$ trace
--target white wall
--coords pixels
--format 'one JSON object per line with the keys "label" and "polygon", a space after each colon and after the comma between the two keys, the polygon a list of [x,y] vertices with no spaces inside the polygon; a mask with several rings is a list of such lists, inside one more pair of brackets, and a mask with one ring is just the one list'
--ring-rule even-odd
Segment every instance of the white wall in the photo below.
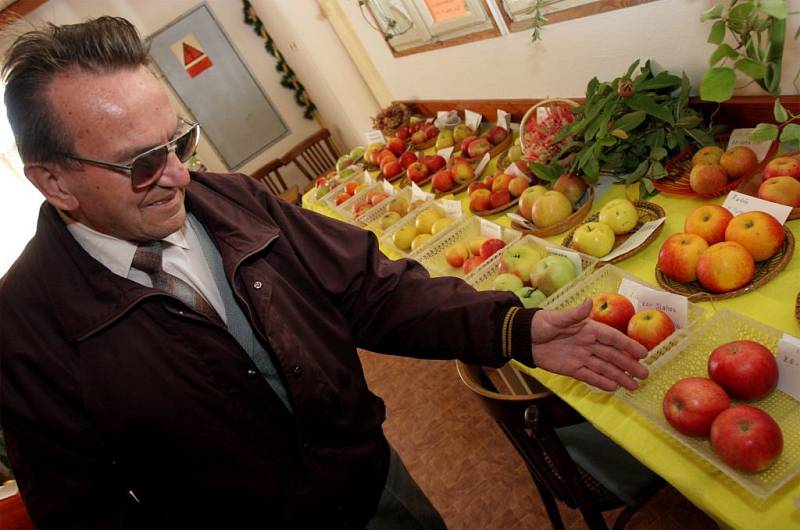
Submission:
{"label": "white wall", "polygon": [[[385,81],[395,99],[438,99],[574,97],[583,95],[588,81],[595,76],[602,80],[610,80],[622,74],[636,58],[653,59],[657,67],[677,73],[686,72],[694,87],[698,86],[714,46],[706,42],[712,23],[699,23],[700,14],[718,0],[663,0],[546,26],[542,32],[543,40],[532,45],[529,30],[434,51],[394,59],[381,35],[364,22],[356,1],[338,0],[341,6]],[[797,93],[791,82],[800,67],[800,46],[793,39],[800,17],[794,15],[789,19],[784,57],[782,88],[784,95]],[[763,93],[756,84],[736,92],[741,95]],[[790,10],[800,11],[800,0],[789,0]]]}

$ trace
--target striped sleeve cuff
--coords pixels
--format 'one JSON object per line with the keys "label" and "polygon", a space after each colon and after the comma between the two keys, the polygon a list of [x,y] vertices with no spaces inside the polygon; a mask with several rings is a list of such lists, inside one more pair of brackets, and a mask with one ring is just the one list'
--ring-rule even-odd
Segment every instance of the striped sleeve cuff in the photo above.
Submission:
{"label": "striped sleeve cuff", "polygon": [[529,367],[535,367],[532,356],[532,343],[531,326],[533,316],[538,309],[529,309],[518,307],[510,307],[504,318],[501,328],[501,342],[502,352],[504,357],[513,359]]}

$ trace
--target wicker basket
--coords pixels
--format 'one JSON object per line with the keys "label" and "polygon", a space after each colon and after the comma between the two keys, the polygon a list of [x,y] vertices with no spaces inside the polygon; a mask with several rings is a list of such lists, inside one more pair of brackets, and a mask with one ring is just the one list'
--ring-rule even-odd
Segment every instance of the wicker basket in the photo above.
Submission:
{"label": "wicker basket", "polygon": [[[753,196],[757,196],[757,192],[760,186],[763,182],[763,171],[758,171],[749,178],[744,180],[736,189],[739,192]],[[793,208],[786,221],[800,219],[800,206]],[[800,152],[792,152],[782,156],[791,157],[800,160]]]}
{"label": "wicker basket", "polygon": [[[469,217],[437,234],[426,246],[411,253],[409,257],[418,261],[427,269],[432,276],[453,276],[465,278],[462,267],[457,268],[450,266],[445,259],[445,255],[447,248],[457,243],[463,243],[467,244],[473,239],[485,235],[482,231],[482,223],[489,222],[475,217]],[[517,241],[522,235],[515,230],[490,223],[499,230],[501,238],[507,245]],[[487,263],[484,262],[472,272],[476,273]]]}
{"label": "wicker basket", "polygon": [[[557,98],[549,98],[540,101],[531,107],[524,115],[520,123],[520,143],[523,153],[529,156],[532,152],[532,147],[525,142],[525,135],[528,129],[528,122],[531,120],[536,120],[538,109],[554,107],[573,108],[580,105],[571,99]],[[539,162],[546,163],[546,160],[536,160]],[[562,141],[566,144],[568,139]]]}
{"label": "wicker basket", "polygon": [[546,227],[538,227],[531,222],[524,225],[512,220],[512,226],[523,233],[532,235],[543,238],[560,234],[569,230],[581,224],[591,209],[594,197],[594,188],[590,187],[587,191],[582,199],[578,203],[578,208],[568,217],[562,221],[553,225]]}
{"label": "wicker basket", "polygon": [[[394,245],[393,238],[394,234],[400,229],[404,227],[414,225],[419,214],[434,207],[442,216],[446,215],[443,209],[437,204],[432,199],[424,203],[410,212],[399,221],[395,223],[386,230],[380,238],[379,242],[381,246],[402,256],[408,256],[409,250],[402,250]],[[417,250],[422,250],[432,243],[440,234],[437,234],[429,240]],[[456,223],[461,219],[454,219]]]}
{"label": "wicker basket", "polygon": [[797,320],[800,321],[800,292],[798,292],[795,309],[795,315]]}
{"label": "wicker basket", "polygon": [[665,419],[662,412],[662,398],[672,384],[681,379],[693,376],[707,377],[707,365],[709,353],[718,346],[734,340],[755,340],[775,353],[783,332],[729,310],[721,310],[692,333],[672,347],[659,347],[660,353],[659,360],[651,365],[649,378],[640,381],[638,390],[630,391],[621,388],[615,395],[638,411],[657,428],[679,442],[688,449],[687,458],[693,453],[712,468],[709,476],[720,476],[719,471],[757,498],[766,498],[796,476],[800,470],[800,403],[778,389],[765,398],[752,404],[768,413],[780,426],[784,439],[783,452],[777,461],[765,471],[753,474],[736,471],[723,463],[713,450],[708,439],[688,437],[676,431]]}
{"label": "wicker basket", "polygon": [[784,227],[785,237],[782,247],[769,259],[756,263],[756,268],[753,280],[742,288],[723,293],[713,293],[707,290],[697,281],[686,283],[678,282],[668,277],[656,268],[655,274],[657,282],[667,291],[682,295],[694,301],[712,301],[733,298],[750,292],[767,283],[786,267],[792,257],[795,245],[793,233]]}
{"label": "wicker basket", "polygon": [[[616,235],[612,251],[621,245],[646,223],[653,221],[666,216],[664,209],[659,205],[645,201],[633,201],[639,217],[637,224],[632,231],[626,234]],[[648,236],[646,240],[629,251],[607,261],[609,263],[617,263],[629,258],[638,253],[657,238],[663,228],[663,223]],[[564,247],[572,248],[572,241],[576,228],[568,233],[562,243]],[[594,222],[599,220],[599,212],[589,217],[585,222]],[[606,261],[601,258],[600,261]]]}
{"label": "wicker basket", "polygon": [[[512,144],[513,140],[513,135],[510,130],[509,133],[503,141],[495,146],[492,147],[488,152],[490,156],[490,160],[501,155],[508,151]],[[484,155],[480,155],[482,156],[471,158],[463,157],[465,158],[474,164],[477,164],[482,159]],[[459,156],[463,155],[459,151]]]}
{"label": "wicker basket", "polygon": [[[597,260],[592,257],[560,246],[554,243],[530,235],[526,235],[514,244],[519,244],[526,243],[542,247],[549,251],[550,254],[558,253],[559,250],[571,252],[579,255],[581,262],[581,271],[573,282],[552,294],[548,298],[557,297],[561,291],[566,289],[575,282],[579,281],[590,274],[594,270]],[[500,274],[500,269],[502,250],[493,255],[482,265],[465,278],[467,282],[478,290],[484,291],[492,289],[494,279]]]}
{"label": "wicker basket", "polygon": [[478,216],[485,217],[491,216],[505,211],[511,208],[516,206],[519,202],[519,197],[513,197],[511,201],[496,208],[488,210],[478,211],[474,211],[470,208],[471,213]]}

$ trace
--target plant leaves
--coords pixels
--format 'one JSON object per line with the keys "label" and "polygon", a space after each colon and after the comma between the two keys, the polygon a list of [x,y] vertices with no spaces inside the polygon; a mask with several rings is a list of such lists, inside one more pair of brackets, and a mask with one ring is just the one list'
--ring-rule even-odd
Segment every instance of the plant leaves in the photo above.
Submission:
{"label": "plant leaves", "polygon": [[630,184],[639,180],[644,176],[648,169],[650,164],[650,160],[642,160],[639,164],[634,171],[629,174],[625,176],[625,183]]}
{"label": "plant leaves", "polygon": [[767,71],[763,79],[757,81],[759,85],[771,94],[776,95],[780,93],[781,64],[783,55],[786,26],[786,20],[773,19],[768,33],[769,41],[769,50],[766,63],[767,67]]}
{"label": "plant leaves", "polygon": [[675,114],[675,118],[676,120],[680,118],[688,104],[688,102],[690,95],[691,86],[690,82],[684,71],[682,74],[681,85],[676,105]]}
{"label": "plant leaves", "polygon": [[778,129],[777,125],[768,123],[759,123],[754,130],[750,133],[749,138],[753,141],[770,141],[778,138]]}
{"label": "plant leaves", "polygon": [[711,19],[717,19],[721,17],[723,10],[723,6],[720,2],[702,13],[699,21],[704,22]]}
{"label": "plant leaves", "polygon": [[559,175],[554,173],[552,168],[547,165],[535,162],[530,162],[528,165],[531,170],[535,175],[539,179],[549,182],[555,181]]}
{"label": "plant leaves", "polygon": [[656,146],[651,150],[650,157],[651,160],[657,161],[661,160],[667,156],[667,151],[664,147]]}
{"label": "plant leaves", "polygon": [[711,31],[707,40],[708,43],[720,45],[724,39],[726,30],[726,24],[724,20],[719,20],[713,24]]}
{"label": "plant leaves", "polygon": [[762,79],[765,75],[767,70],[766,66],[749,58],[740,58],[735,64],[735,68],[755,80]]}
{"label": "plant leaves", "polygon": [[[640,183],[640,198],[646,198],[656,193],[652,180],[644,177]],[[644,188],[643,192],[641,188]]]}
{"label": "plant leaves", "polygon": [[734,90],[735,76],[733,69],[725,67],[711,68],[704,73],[700,88],[700,98],[705,101],[722,102],[731,98]]}
{"label": "plant leaves", "polygon": [[681,83],[681,78],[667,72],[661,72],[652,78],[641,82],[636,88],[637,91],[654,90],[665,88],[671,88],[676,87]]}
{"label": "plant leaves", "polygon": [[788,14],[787,6],[785,0],[760,0],[759,5],[760,9],[776,19],[785,19]]}
{"label": "plant leaves", "polygon": [[610,136],[611,135],[622,140],[626,140],[630,137],[629,136],[625,130],[620,128],[616,128],[609,132]]}
{"label": "plant leaves", "polygon": [[739,55],[731,46],[726,43],[721,43],[715,50],[712,54],[709,59],[709,66],[714,66],[720,61],[725,58],[735,59],[739,57]]}
{"label": "plant leaves", "polygon": [[676,122],[676,126],[690,129],[697,127],[703,123],[703,119],[701,116],[694,114],[687,114],[682,117]]}
{"label": "plant leaves", "polygon": [[626,131],[631,131],[643,123],[646,117],[646,112],[642,111],[633,111],[625,114],[615,121],[614,127]]}
{"label": "plant leaves", "polygon": [[781,133],[780,138],[781,142],[787,144],[791,146],[796,150],[800,145],[800,125],[796,124],[787,124]]}
{"label": "plant leaves", "polygon": [[775,121],[779,123],[785,122],[790,118],[787,111],[782,104],[779,98],[775,98],[774,103],[773,112]]}
{"label": "plant leaves", "polygon": [[[640,64],[640,60],[637,59],[635,62],[630,65],[624,77],[625,78],[630,78],[633,73],[638,65]],[[649,60],[648,63],[649,65]]]}
{"label": "plant leaves", "polygon": [[668,108],[655,102],[652,98],[642,94],[635,94],[627,98],[626,102],[631,109],[643,111],[652,116],[670,124],[674,122],[673,117]]}
{"label": "plant leaves", "polygon": [[652,179],[657,180],[666,176],[668,173],[662,163],[658,161],[652,161],[649,173],[649,175]]}
{"label": "plant leaves", "polygon": [[715,145],[716,143],[714,138],[707,130],[699,128],[692,129],[686,129],[686,134],[693,138],[698,145],[702,146],[706,146]]}

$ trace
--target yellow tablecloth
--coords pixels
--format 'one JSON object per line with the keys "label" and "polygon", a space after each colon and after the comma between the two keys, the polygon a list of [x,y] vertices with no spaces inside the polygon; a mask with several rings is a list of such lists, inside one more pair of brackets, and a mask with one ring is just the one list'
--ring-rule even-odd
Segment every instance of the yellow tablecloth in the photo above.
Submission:
{"label": "yellow tablecloth", "polygon": [[[679,490],[693,503],[723,525],[735,528],[761,529],[768,528],[775,529],[800,528],[800,477],[796,478],[767,499],[759,500],[731,481],[722,477],[722,473],[699,459],[613,395],[590,391],[585,385],[575,380],[536,369],[532,374],[567,402],[599,429]],[[747,295],[713,303],[701,303],[710,316],[719,309],[729,308],[800,338],[800,325],[794,316],[795,301],[800,289],[800,258],[794,258],[783,272],[767,284]],[[655,267],[659,250],[664,240],[673,233],[681,231],[686,215],[698,205],[712,202],[721,203],[722,199],[710,201],[660,194],[649,200],[662,206],[668,215],[658,239],[641,252],[616,265],[655,286]],[[614,185],[594,201],[592,214],[610,200],[626,196],[622,185]],[[313,201],[310,193],[303,197],[303,206],[333,217],[339,217],[333,210]],[[786,224],[800,243],[800,219]],[[488,219],[504,226],[511,226],[504,212]],[[465,192],[454,198],[462,200],[464,212],[469,215],[467,196]],[[549,239],[560,244],[563,234]],[[496,161],[492,161],[486,171],[493,170]],[[394,259],[398,257],[386,249],[385,253]]]}

